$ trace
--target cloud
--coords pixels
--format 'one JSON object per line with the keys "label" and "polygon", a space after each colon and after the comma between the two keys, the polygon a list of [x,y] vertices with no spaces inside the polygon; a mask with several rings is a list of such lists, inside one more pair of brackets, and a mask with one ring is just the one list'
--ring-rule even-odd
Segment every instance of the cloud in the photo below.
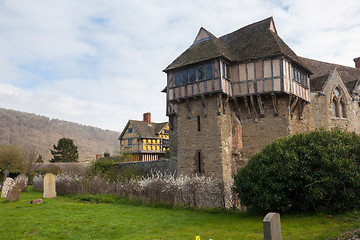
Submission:
{"label": "cloud", "polygon": [[2,0],[0,4],[0,91],[1,107],[11,108],[113,130],[121,131],[129,119],[142,119],[142,113],[151,111],[153,121],[166,121],[165,110],[165,95],[160,92],[166,85],[166,75],[161,71],[191,45],[200,27],[204,27],[218,37],[273,15],[279,36],[299,55],[306,57],[353,66],[352,58],[359,57],[360,49],[358,42],[360,30],[360,6],[357,1],[317,1],[307,0],[301,1],[279,0],[267,1],[263,0],[245,1],[230,0],[168,1],[156,0],[152,1],[138,0],[131,1],[117,0],[100,1],[96,0],[55,0],[51,1],[41,0],[28,1],[24,0]]}

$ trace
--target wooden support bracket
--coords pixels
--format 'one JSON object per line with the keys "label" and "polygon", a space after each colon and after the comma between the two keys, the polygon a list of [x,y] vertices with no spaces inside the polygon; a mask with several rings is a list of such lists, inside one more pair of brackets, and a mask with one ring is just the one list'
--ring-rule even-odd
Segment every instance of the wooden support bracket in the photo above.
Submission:
{"label": "wooden support bracket", "polygon": [[253,95],[251,95],[250,98],[252,108],[253,112],[254,122],[256,123],[258,122],[258,118],[256,109],[255,102]]}
{"label": "wooden support bracket", "polygon": [[187,108],[187,118],[190,119],[191,117],[191,107],[190,102],[188,98],[186,98]]}
{"label": "wooden support bracket", "polygon": [[204,96],[205,95],[201,95],[203,108],[203,114],[206,118],[207,114],[207,105],[206,100]]}
{"label": "wooden support bracket", "polygon": [[277,117],[278,117],[278,112],[277,101],[276,96],[273,92],[271,95],[272,95],[272,100],[274,112],[274,116]]}
{"label": "wooden support bracket", "polygon": [[246,108],[248,112],[248,115],[251,116],[251,112],[249,106],[247,97],[244,97],[244,103]]}
{"label": "wooden support bracket", "polygon": [[305,105],[305,101],[303,100],[302,99],[299,105],[299,119],[302,120],[303,118],[303,112]]}
{"label": "wooden support bracket", "polygon": [[238,103],[237,98],[233,97],[232,100],[233,100],[235,104],[235,108],[237,117],[242,125],[242,117],[241,110]]}
{"label": "wooden support bracket", "polygon": [[170,113],[171,115],[174,114],[177,116],[177,105],[174,105],[174,104],[170,102],[169,104],[170,106]]}
{"label": "wooden support bracket", "polygon": [[291,119],[293,116],[294,111],[296,108],[297,104],[299,100],[299,97],[295,97],[295,98],[290,107],[290,109]]}
{"label": "wooden support bracket", "polygon": [[259,105],[260,113],[260,117],[263,118],[265,117],[265,114],[263,106],[263,101],[262,103],[261,95],[257,95],[258,107]]}

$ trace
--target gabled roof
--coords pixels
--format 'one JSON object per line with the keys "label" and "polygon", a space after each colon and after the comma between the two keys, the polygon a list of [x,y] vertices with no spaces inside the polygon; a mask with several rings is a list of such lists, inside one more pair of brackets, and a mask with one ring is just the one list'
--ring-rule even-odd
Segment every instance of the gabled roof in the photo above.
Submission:
{"label": "gabled roof", "polygon": [[224,57],[230,59],[230,54],[224,43],[213,35],[210,39],[198,42],[194,42],[188,49],[173,61],[164,71],[166,71],[184,66],[216,58],[223,56]]}
{"label": "gabled roof", "polygon": [[301,62],[297,56],[284,42],[277,34],[275,26],[272,17],[260,21],[252,24],[231,33],[225,35],[219,38],[217,38],[209,32],[204,29],[207,33],[211,34],[212,38],[198,42],[195,41],[188,49],[177,58],[164,70],[165,72],[173,69],[192,64],[220,57],[223,57],[235,62],[243,62],[250,61],[262,58],[266,58],[278,56],[285,56],[302,66]]}
{"label": "gabled roof", "polygon": [[122,138],[125,133],[127,128],[128,128],[129,124],[131,124],[135,130],[140,136],[140,138],[156,138],[160,137],[158,135],[163,128],[169,123],[165,122],[161,123],[156,123],[152,122],[151,125],[148,125],[148,123],[144,121],[133,120],[129,120],[129,121],[124,129],[121,134],[119,138],[120,139]]}
{"label": "gabled roof", "polygon": [[337,64],[329,63],[315,60],[301,57],[299,57],[304,65],[311,70],[312,74],[310,77],[310,83],[311,91],[322,91],[325,83],[324,78],[328,78],[329,74],[336,68],[340,76],[343,81],[349,92],[353,91],[357,83],[360,79],[360,69],[341,65]]}

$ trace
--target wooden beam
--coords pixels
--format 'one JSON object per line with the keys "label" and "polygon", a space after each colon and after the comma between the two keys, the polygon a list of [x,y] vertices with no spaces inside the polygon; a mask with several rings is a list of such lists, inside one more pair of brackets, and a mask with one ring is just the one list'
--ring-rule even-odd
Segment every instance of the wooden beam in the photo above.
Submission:
{"label": "wooden beam", "polygon": [[300,97],[295,96],[295,98],[290,107],[290,109],[291,119],[292,119],[294,111],[296,108],[299,98]]}
{"label": "wooden beam", "polygon": [[257,96],[258,105],[260,110],[260,117],[263,118],[265,117],[265,111],[264,113],[263,103],[261,97],[261,96],[259,93]]}
{"label": "wooden beam", "polygon": [[307,103],[303,100],[302,99],[299,105],[299,119],[302,120],[303,118],[303,111],[306,104]]}
{"label": "wooden beam", "polygon": [[187,116],[189,120],[191,117],[191,107],[190,102],[188,98],[186,98],[187,108]]}
{"label": "wooden beam", "polygon": [[233,97],[232,100],[233,100],[235,104],[235,108],[237,117],[242,125],[242,117],[241,110],[238,103],[237,98]]}
{"label": "wooden beam", "polygon": [[272,96],[272,100],[274,112],[274,116],[277,117],[278,117],[278,112],[277,101],[276,96],[273,92],[271,95]]}
{"label": "wooden beam", "polygon": [[201,95],[203,108],[203,114],[206,118],[207,114],[207,105],[206,100],[204,96],[205,95]]}
{"label": "wooden beam", "polygon": [[170,108],[170,115],[171,115],[175,114],[177,117],[177,108],[174,106],[178,106],[173,104],[174,103],[169,102]]}
{"label": "wooden beam", "polygon": [[255,102],[253,95],[251,95],[250,98],[252,108],[253,112],[254,122],[256,123],[258,122],[258,118],[256,109]]}
{"label": "wooden beam", "polygon": [[244,97],[244,103],[246,108],[248,112],[248,115],[251,116],[251,112],[249,106],[247,97]]}

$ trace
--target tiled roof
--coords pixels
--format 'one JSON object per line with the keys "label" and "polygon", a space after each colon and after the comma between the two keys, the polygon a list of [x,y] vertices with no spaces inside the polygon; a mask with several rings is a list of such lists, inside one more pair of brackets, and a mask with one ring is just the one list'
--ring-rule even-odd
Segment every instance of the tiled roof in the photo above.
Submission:
{"label": "tiled roof", "polygon": [[159,138],[158,133],[169,123],[165,122],[161,123],[156,123],[152,122],[151,125],[148,125],[148,123],[144,121],[133,120],[129,120],[128,124],[126,126],[120,136],[119,139],[123,136],[130,122],[133,127],[134,127],[136,131],[140,136],[142,138]]}
{"label": "tiled roof", "polygon": [[240,62],[251,61],[256,59],[273,57],[278,56],[285,56],[289,58],[300,65],[301,63],[297,56],[270,27],[273,21],[272,17],[260,21],[252,24],[218,38],[212,35],[211,39],[194,44],[190,47],[170,64],[164,71],[166,71],[195,63],[220,57],[223,57],[235,62]]}
{"label": "tiled roof", "polygon": [[337,64],[329,63],[315,60],[301,57],[299,57],[304,65],[311,70],[312,74],[310,77],[310,81],[311,91],[321,91],[325,82],[323,78],[327,78],[332,71],[336,68],[340,76],[343,81],[349,92],[352,92],[357,82],[360,78],[360,69],[341,65]]}

